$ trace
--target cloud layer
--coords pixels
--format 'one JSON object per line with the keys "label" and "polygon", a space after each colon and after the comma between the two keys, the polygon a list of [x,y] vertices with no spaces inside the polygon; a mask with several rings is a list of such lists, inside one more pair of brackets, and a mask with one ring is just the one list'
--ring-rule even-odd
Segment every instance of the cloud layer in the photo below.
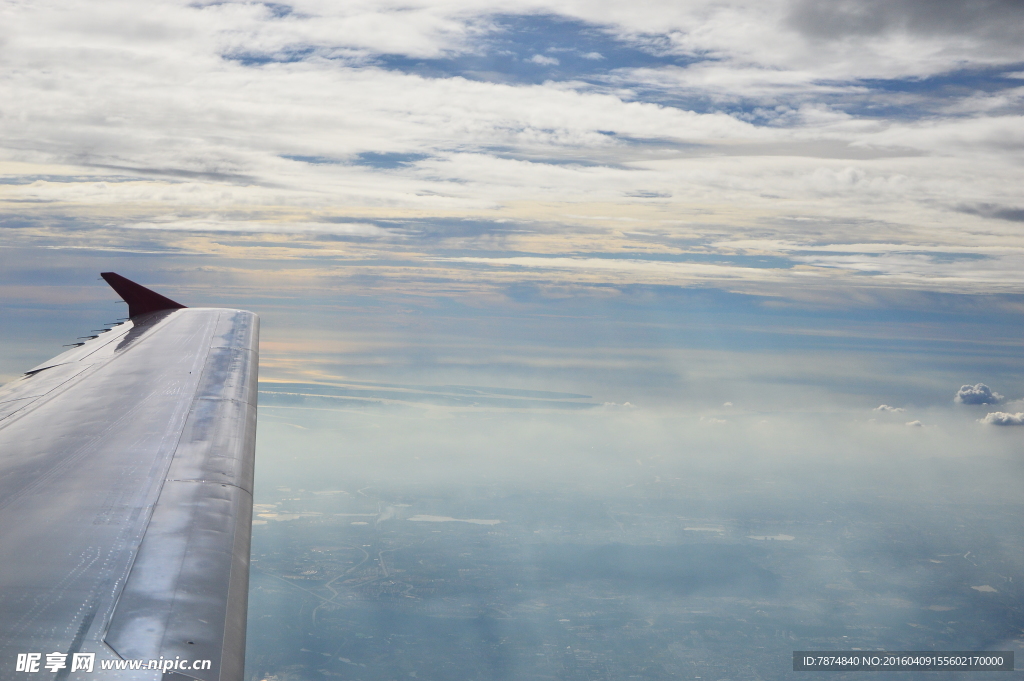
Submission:
{"label": "cloud layer", "polygon": [[[715,286],[785,297],[855,291],[862,301],[882,290],[1024,294],[1024,239],[1018,231],[1024,58],[1020,4],[1008,2],[745,2],[639,3],[521,2],[494,14],[492,5],[472,0],[401,3],[194,3],[154,0],[142,4],[8,3],[0,43],[6,69],[0,76],[5,135],[0,144],[0,209],[28,240],[48,238],[59,228],[283,235],[323,233],[375,244],[374,249],[448,277],[619,285]],[[123,231],[107,247],[137,248]]]}

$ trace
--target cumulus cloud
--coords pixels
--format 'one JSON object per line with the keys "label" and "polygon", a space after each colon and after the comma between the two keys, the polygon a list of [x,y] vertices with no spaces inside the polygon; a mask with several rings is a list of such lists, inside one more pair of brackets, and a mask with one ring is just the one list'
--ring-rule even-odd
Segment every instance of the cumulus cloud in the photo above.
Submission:
{"label": "cumulus cloud", "polygon": [[1024,425],[1024,412],[1011,413],[1001,412],[990,412],[982,419],[978,419],[982,423],[1000,426],[1019,426]]}
{"label": "cumulus cloud", "polygon": [[993,391],[986,385],[982,383],[972,385],[963,385],[956,394],[954,401],[958,403],[975,405],[988,404],[998,404],[1002,402],[1004,398],[1001,394]]}
{"label": "cumulus cloud", "polygon": [[528,61],[539,65],[550,66],[560,65],[560,61],[556,58],[538,54],[534,54]]}
{"label": "cumulus cloud", "polygon": [[905,426],[912,427],[923,427],[924,424],[919,420],[913,420],[915,421],[906,422]]}
{"label": "cumulus cloud", "polygon": [[895,407],[883,404],[873,409],[878,412],[893,413],[901,413],[906,412],[904,408]]}

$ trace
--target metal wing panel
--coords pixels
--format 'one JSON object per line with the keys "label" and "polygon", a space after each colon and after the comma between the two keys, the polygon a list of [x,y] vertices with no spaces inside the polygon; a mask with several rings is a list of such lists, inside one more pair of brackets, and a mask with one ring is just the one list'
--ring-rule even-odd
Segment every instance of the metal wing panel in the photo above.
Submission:
{"label": "metal wing panel", "polygon": [[0,395],[0,420],[29,405],[68,382],[87,369],[90,365],[74,363],[54,367],[44,372],[26,376],[8,384]]}
{"label": "metal wing panel", "polygon": [[119,599],[105,641],[124,658],[159,658],[212,659],[211,670],[187,672],[197,679],[209,680],[241,678],[243,661],[252,501],[252,471],[255,446],[258,319],[249,312],[225,312],[214,338],[194,400],[161,494],[134,565]]}
{"label": "metal wing panel", "polygon": [[[0,660],[5,666],[23,652],[93,652],[109,658],[113,656],[100,641],[117,594],[125,580],[189,410],[219,312],[200,314],[155,314],[144,320],[119,342],[120,351],[103,363],[93,364],[0,424]],[[25,384],[60,374],[64,366],[43,371]]]}
{"label": "metal wing panel", "polygon": [[0,403],[0,422],[4,419],[35,401],[35,397],[14,399]]}
{"label": "metal wing panel", "polygon": [[[148,314],[102,343],[95,339],[73,352],[0,390],[0,406],[26,403],[0,422],[0,666],[12,665],[16,652],[95,652],[98,661],[117,657],[103,641],[128,611],[133,587],[144,582],[152,547],[178,552],[166,565],[178,565],[174,584],[161,593],[172,593],[170,615],[163,620],[168,640],[190,635],[198,625],[221,621],[187,647],[192,660],[200,640],[209,642],[216,675],[200,678],[241,679],[242,670],[255,419],[255,395],[258,319],[250,313],[228,310],[186,309]],[[159,680],[159,672],[133,671],[83,674],[65,669],[53,675],[44,671],[34,678]]]}

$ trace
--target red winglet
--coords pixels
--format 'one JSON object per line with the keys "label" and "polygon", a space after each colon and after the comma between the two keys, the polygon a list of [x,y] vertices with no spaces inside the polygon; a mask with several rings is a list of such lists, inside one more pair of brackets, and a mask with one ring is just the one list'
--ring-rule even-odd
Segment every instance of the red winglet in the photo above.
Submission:
{"label": "red winglet", "polygon": [[128,305],[128,313],[130,318],[135,318],[141,315],[162,310],[181,309],[186,307],[130,280],[113,272],[104,272],[100,275]]}

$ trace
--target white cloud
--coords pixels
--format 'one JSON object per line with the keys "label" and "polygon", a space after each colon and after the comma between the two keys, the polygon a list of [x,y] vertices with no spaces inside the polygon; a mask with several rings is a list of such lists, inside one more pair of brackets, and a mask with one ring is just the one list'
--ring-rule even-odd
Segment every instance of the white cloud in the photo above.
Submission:
{"label": "white cloud", "polygon": [[550,66],[555,65],[559,65],[560,61],[556,58],[539,54],[535,54],[526,61],[528,61],[540,65]]}
{"label": "white cloud", "polygon": [[991,390],[988,386],[982,383],[972,385],[963,385],[958,391],[954,399],[957,403],[976,405],[985,404],[998,404],[1003,401],[1004,397],[1000,394]]}
{"label": "white cloud", "polygon": [[923,427],[924,424],[919,420],[913,420],[915,421],[906,422],[905,426],[912,427]]}
{"label": "white cloud", "polygon": [[990,412],[982,419],[978,419],[982,423],[1000,426],[1017,426],[1024,425],[1024,412],[1013,413],[999,412]]}
{"label": "white cloud", "polygon": [[890,413],[901,413],[905,412],[905,408],[894,407],[884,404],[874,408],[874,411]]}

